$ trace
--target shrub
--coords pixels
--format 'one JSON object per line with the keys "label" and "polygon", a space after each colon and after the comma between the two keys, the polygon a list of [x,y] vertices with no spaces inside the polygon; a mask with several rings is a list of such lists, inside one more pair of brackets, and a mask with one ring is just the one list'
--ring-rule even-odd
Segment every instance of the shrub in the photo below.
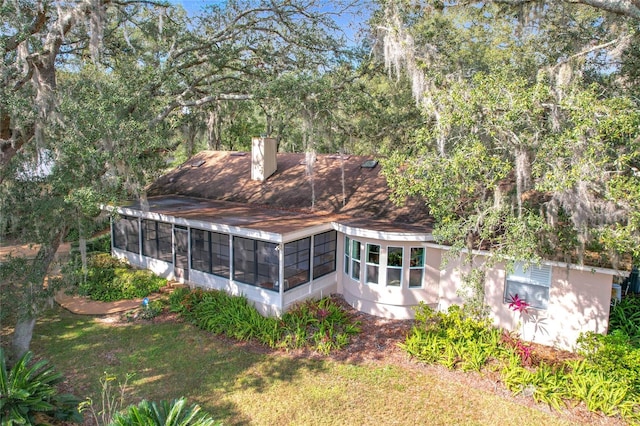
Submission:
{"label": "shrub", "polygon": [[[55,385],[63,381],[63,376],[59,373],[45,360],[32,363],[33,354],[27,351],[9,371],[7,367],[4,352],[0,347],[0,417],[3,425],[22,424],[40,424],[42,420],[41,416],[45,416],[52,420],[61,421],[81,422],[82,418],[77,409],[80,400],[71,394],[60,394]],[[41,418],[37,422],[36,418]]]}
{"label": "shrub", "polygon": [[416,323],[411,332],[400,346],[411,355],[424,362],[441,364],[450,369],[458,368],[479,371],[491,360],[501,357],[504,350],[500,344],[500,332],[491,326],[487,319],[476,319],[466,314],[464,309],[458,306],[451,306],[447,312],[437,312],[422,302],[416,309],[415,319]]}
{"label": "shrub", "polygon": [[180,398],[171,402],[163,401],[159,403],[144,400],[137,405],[131,406],[123,413],[115,416],[111,425],[116,426],[160,425],[165,426],[180,426],[184,425],[195,426],[209,426],[220,425],[223,423],[217,422],[206,413],[202,412],[200,406],[196,404],[188,406],[185,398]]}
{"label": "shrub", "polygon": [[170,310],[178,313],[186,319],[199,327],[216,334],[222,334],[238,340],[256,340],[270,347],[290,349],[307,347],[325,353],[344,347],[349,341],[349,337],[359,331],[358,323],[353,321],[343,309],[330,298],[324,298],[318,301],[309,301],[299,304],[283,315],[281,319],[262,316],[248,301],[245,297],[228,295],[225,291],[214,290],[213,291],[178,289],[169,296]]}
{"label": "shrub", "polygon": [[112,301],[145,297],[165,286],[167,282],[166,279],[156,276],[151,271],[134,269],[124,262],[114,258],[107,254],[98,254],[90,257],[86,274],[83,273],[81,268],[76,268],[72,274],[73,279],[78,283],[77,288],[80,295],[86,296],[93,300],[108,302]]}
{"label": "shrub", "polygon": [[630,296],[624,298],[611,309],[609,321],[609,334],[618,331],[624,332],[629,338],[631,344],[636,347],[640,347],[640,297],[636,296]]}

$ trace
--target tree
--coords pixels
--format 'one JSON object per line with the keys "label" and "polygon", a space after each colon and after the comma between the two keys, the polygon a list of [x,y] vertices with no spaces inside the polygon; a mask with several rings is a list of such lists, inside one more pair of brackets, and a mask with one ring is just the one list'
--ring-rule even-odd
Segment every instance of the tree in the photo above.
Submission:
{"label": "tree", "polygon": [[144,196],[144,185],[165,166],[163,154],[175,149],[180,139],[176,133],[187,111],[197,114],[219,102],[250,99],[279,75],[299,69],[330,67],[341,52],[341,43],[331,32],[337,28],[328,14],[313,0],[278,3],[267,1],[233,1],[211,6],[189,23],[184,13],[167,13],[167,6],[161,3],[130,1],[120,2],[83,0],[76,2],[6,2],[1,5],[6,19],[0,41],[4,59],[0,68],[4,80],[0,88],[0,170],[1,232],[21,242],[41,244],[34,260],[20,259],[21,268],[9,268],[13,263],[3,263],[2,296],[13,294],[13,299],[2,298],[3,314],[12,311],[16,317],[13,345],[14,358],[27,351],[36,317],[50,291],[44,285],[44,279],[58,246],[72,228],[78,230],[82,241],[91,229],[92,219],[99,216],[98,204],[119,199]]}
{"label": "tree", "polygon": [[416,141],[421,148],[418,156],[399,151],[387,165],[387,175],[399,195],[423,195],[438,223],[438,239],[459,248],[490,248],[496,255],[494,259],[537,259],[541,257],[582,262],[585,254],[594,251],[609,265],[627,256],[640,260],[638,224],[632,194],[638,194],[638,143],[640,118],[637,105],[629,93],[618,64],[634,23],[619,15],[607,14],[592,8],[561,3],[535,3],[541,13],[521,7],[508,8],[502,3],[518,3],[519,7],[528,2],[466,2],[448,4],[425,1],[421,7],[403,9],[397,2],[388,2],[373,24],[385,46],[379,52],[393,73],[406,73],[412,79],[416,100],[421,103],[427,124]]}

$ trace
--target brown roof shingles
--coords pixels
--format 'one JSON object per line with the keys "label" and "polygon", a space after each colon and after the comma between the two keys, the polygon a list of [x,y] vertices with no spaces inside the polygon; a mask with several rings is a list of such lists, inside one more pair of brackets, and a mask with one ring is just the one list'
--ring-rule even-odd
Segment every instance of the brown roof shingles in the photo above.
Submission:
{"label": "brown roof shingles", "polygon": [[[337,220],[343,224],[383,231],[430,233],[432,228],[432,220],[424,203],[410,199],[402,206],[396,206],[389,198],[390,190],[378,164],[375,168],[363,168],[362,163],[372,157],[325,155],[318,155],[313,167],[313,174],[309,176],[305,163],[305,154],[277,153],[277,171],[263,182],[251,179],[251,155],[222,151],[202,151],[180,166],[161,177],[147,189],[150,205],[166,196],[194,197],[201,201],[195,201],[189,215],[212,219],[216,214],[217,209],[233,211],[230,203],[227,207],[217,203],[215,208],[202,206],[202,199],[239,204],[235,208],[245,208],[243,221],[248,221],[265,226],[272,221],[271,229],[291,229],[295,218],[310,225],[320,222]],[[218,216],[223,215],[230,221],[230,214],[219,211]],[[186,211],[182,211],[180,217],[186,217]],[[264,214],[266,207],[271,211]],[[279,219],[280,226],[274,226]]]}

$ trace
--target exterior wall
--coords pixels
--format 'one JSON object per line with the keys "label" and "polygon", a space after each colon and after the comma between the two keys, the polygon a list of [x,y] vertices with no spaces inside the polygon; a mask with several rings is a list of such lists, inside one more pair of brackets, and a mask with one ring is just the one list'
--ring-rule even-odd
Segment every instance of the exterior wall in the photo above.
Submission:
{"label": "exterior wall", "polygon": [[[339,287],[346,301],[355,308],[366,313],[387,318],[403,319],[414,318],[414,307],[421,302],[434,306],[438,304],[438,292],[440,276],[439,267],[441,260],[441,255],[439,251],[427,248],[421,242],[413,242],[388,240],[383,241],[364,237],[353,237],[363,244],[360,267],[360,281],[356,281],[344,272],[344,235],[339,233],[339,260],[338,265],[339,277]],[[403,277],[403,283],[399,287],[386,285],[386,250],[388,246],[404,248]],[[418,288],[409,288],[407,283],[409,274],[409,254],[412,247],[425,247],[425,263],[422,287]],[[381,246],[380,265],[380,275],[378,284],[365,284],[366,252],[366,243],[377,244]]]}
{"label": "exterior wall", "polygon": [[[607,331],[612,289],[613,271],[552,265],[551,283],[548,306],[545,310],[531,309],[521,317],[519,313],[511,311],[504,301],[504,290],[507,273],[504,265],[499,264],[487,270],[485,285],[485,302],[490,310],[490,316],[495,326],[520,333],[521,337],[525,340],[569,350],[575,350],[576,340],[582,332],[592,331],[598,333],[603,333]],[[461,286],[461,274],[469,270],[469,266],[461,266],[461,260],[450,261],[442,271],[440,309],[445,310],[452,304],[462,304],[462,299],[456,294]],[[480,255],[475,257],[474,261],[481,265],[487,258]]]}

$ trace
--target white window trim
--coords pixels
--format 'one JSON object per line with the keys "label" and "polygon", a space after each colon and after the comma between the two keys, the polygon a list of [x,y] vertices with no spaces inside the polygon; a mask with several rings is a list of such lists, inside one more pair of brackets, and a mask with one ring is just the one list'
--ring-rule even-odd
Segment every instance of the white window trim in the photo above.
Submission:
{"label": "white window trim", "polygon": [[[516,262],[514,266],[514,271],[506,275],[504,287],[504,303],[510,303],[512,298],[517,294],[520,299],[527,303],[530,308],[541,310],[546,310],[549,304],[551,283],[552,269],[551,265],[531,265],[525,270],[523,262]],[[542,293],[544,296],[544,300],[534,300],[526,294],[519,294],[518,291],[510,291],[510,282],[514,286],[519,286],[523,289],[530,288],[538,294]]]}

